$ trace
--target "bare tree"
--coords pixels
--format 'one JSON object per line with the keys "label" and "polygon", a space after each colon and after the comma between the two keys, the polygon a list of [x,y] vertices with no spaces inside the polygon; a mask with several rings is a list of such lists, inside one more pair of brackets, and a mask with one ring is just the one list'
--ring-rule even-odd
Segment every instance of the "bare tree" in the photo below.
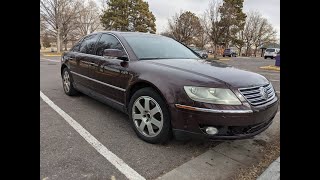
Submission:
{"label": "bare tree", "polygon": [[247,20],[245,26],[243,34],[246,47],[246,55],[248,56],[250,53],[252,46],[254,46],[254,55],[256,56],[257,51],[258,47],[259,47],[264,44],[272,43],[276,42],[276,32],[272,26],[265,17],[264,19],[261,14],[257,11],[250,11],[248,14]]}
{"label": "bare tree", "polygon": [[46,29],[47,29],[46,25],[42,17],[40,17],[40,46],[43,47],[44,47],[43,42],[43,38],[46,33]]}
{"label": "bare tree", "polygon": [[[47,27],[47,31],[56,38],[57,48],[57,50],[58,54],[61,50],[61,42],[67,39],[67,36],[69,32],[71,32],[72,28],[74,28],[74,22],[79,12],[78,9],[79,9],[79,5],[80,3],[76,0],[41,0],[40,3],[40,14],[43,19],[46,23]],[[61,40],[63,37],[62,41]]]}
{"label": "bare tree", "polygon": [[221,6],[221,2],[215,1],[213,1],[209,3],[209,8],[205,11],[205,15],[203,18],[203,24],[204,30],[207,35],[211,41],[212,44],[215,50],[214,51],[214,57],[216,57],[217,53],[217,46],[222,44],[222,40],[223,34],[224,32],[220,22],[221,19],[219,11],[219,7]]}
{"label": "bare tree", "polygon": [[181,12],[176,14],[171,18],[173,19],[168,20],[169,30],[169,32],[172,36],[176,40],[185,44],[190,43],[193,39],[193,38],[198,36],[200,34],[201,30],[201,25],[198,17],[193,13],[189,11],[184,11],[186,12]]}
{"label": "bare tree", "polygon": [[207,21],[206,22],[206,17],[207,16],[203,15],[199,18],[200,24],[200,26],[198,30],[199,31],[197,36],[195,38],[194,36],[193,42],[197,47],[201,47],[202,48],[207,44],[208,44],[210,40],[207,33],[206,32],[205,28]]}
{"label": "bare tree", "polygon": [[94,0],[88,0],[90,1],[85,1],[81,6],[79,15],[76,21],[77,28],[76,29],[76,35],[78,35],[81,37],[91,33],[95,31],[100,28],[101,28],[99,13],[99,9],[97,5]]}
{"label": "bare tree", "polygon": [[274,43],[277,41],[276,36],[277,32],[276,31],[273,27],[268,21],[267,19],[263,18],[261,18],[258,25],[257,32],[256,31],[255,36],[253,39],[253,43],[255,47],[254,54],[255,58],[256,56],[256,55],[258,47],[259,47],[264,44]]}
{"label": "bare tree", "polygon": [[249,56],[251,51],[252,46],[254,43],[255,39],[257,35],[258,27],[260,22],[261,16],[257,11],[250,11],[247,15],[246,23],[244,29],[243,35],[244,37],[244,41],[246,48],[246,56]]}

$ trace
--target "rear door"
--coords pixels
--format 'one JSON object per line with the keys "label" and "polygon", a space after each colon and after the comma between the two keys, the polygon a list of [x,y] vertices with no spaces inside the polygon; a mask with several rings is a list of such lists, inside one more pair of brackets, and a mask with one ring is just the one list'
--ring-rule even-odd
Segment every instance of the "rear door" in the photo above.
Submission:
{"label": "rear door", "polygon": [[77,51],[76,53],[76,57],[74,62],[74,66],[77,67],[75,71],[72,71],[73,77],[78,80],[81,84],[87,88],[91,89],[92,83],[92,76],[90,76],[89,72],[89,68],[92,64],[91,59],[95,56],[93,55],[94,53],[95,45],[98,39],[100,34],[92,34],[85,37],[84,37],[79,47],[78,53]]}
{"label": "rear door", "polygon": [[83,40],[82,38],[78,43],[76,43],[72,49],[68,52],[65,58],[69,65],[70,71],[73,75],[72,76],[75,84],[76,82],[77,86],[78,84],[83,85],[86,83],[86,79],[79,76],[76,74],[87,75],[88,69],[88,65],[79,60],[80,54],[81,56],[80,50],[81,42],[82,44]]}

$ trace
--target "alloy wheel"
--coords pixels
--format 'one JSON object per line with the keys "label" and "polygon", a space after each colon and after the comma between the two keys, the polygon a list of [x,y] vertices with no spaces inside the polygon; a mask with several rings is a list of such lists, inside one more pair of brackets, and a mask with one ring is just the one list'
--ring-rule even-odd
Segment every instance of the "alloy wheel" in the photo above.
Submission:
{"label": "alloy wheel", "polygon": [[140,96],[134,103],[132,109],[132,118],[137,129],[140,133],[147,137],[154,137],[158,135],[161,131],[163,126],[163,114],[160,105],[152,98],[148,96]]}
{"label": "alloy wheel", "polygon": [[63,80],[63,84],[64,88],[67,93],[70,91],[70,77],[68,71],[64,71]]}

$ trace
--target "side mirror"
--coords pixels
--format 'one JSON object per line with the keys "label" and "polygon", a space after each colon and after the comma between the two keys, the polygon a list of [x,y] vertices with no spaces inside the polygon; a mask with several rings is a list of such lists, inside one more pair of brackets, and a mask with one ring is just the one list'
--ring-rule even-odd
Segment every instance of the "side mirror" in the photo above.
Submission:
{"label": "side mirror", "polygon": [[126,54],[121,50],[117,49],[105,49],[103,53],[103,56],[111,57],[123,60],[124,61],[128,61],[128,58]]}

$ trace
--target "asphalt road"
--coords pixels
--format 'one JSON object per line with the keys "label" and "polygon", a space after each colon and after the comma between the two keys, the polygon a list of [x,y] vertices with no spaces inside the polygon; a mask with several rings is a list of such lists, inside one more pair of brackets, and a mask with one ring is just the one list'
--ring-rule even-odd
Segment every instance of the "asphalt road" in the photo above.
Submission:
{"label": "asphalt road", "polygon": [[[59,57],[41,57],[40,62],[40,90],[53,102],[76,121],[102,144],[138,173],[147,179],[154,179],[168,172],[186,162],[202,154],[208,150],[216,146],[220,142],[181,142],[174,140],[165,145],[154,145],[146,143],[138,138],[130,126],[126,115],[111,108],[85,95],[81,95],[74,97],[70,97],[64,94],[60,74],[60,66]],[[46,103],[40,97],[40,179],[126,179],[126,177],[113,165],[108,161],[73,128],[56,112]],[[251,60],[243,58],[232,58],[231,60],[223,62],[240,68],[260,73],[268,78],[272,83],[276,90],[280,92],[280,77],[279,72],[266,71],[258,68],[261,64],[273,64],[274,60]]]}

